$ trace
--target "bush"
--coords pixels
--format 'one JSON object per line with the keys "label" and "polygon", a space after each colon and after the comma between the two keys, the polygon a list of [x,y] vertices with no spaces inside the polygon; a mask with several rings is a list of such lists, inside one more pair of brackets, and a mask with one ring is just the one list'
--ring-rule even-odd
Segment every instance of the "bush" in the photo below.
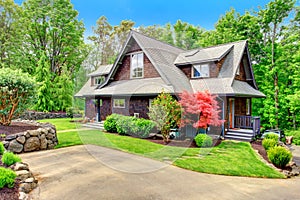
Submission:
{"label": "bush", "polygon": [[262,141],[262,145],[266,151],[267,151],[272,148],[276,146],[277,146],[278,142],[277,140],[271,139],[265,139]]}
{"label": "bush", "polygon": [[6,151],[5,150],[4,146],[2,142],[0,142],[0,155],[4,155],[2,154]]}
{"label": "bush", "polygon": [[277,147],[271,148],[268,152],[268,157],[271,162],[277,167],[282,169],[288,164],[292,157],[292,153],[288,150],[286,148],[279,146],[275,146]]}
{"label": "bush", "polygon": [[12,165],[18,162],[21,162],[21,158],[17,155],[13,154],[15,153],[9,152],[5,152],[2,157],[2,163],[3,163],[8,166]]}
{"label": "bush", "polygon": [[136,129],[131,131],[134,131],[134,135],[135,134],[140,137],[144,138],[148,137],[151,131],[155,126],[155,123],[153,121],[141,118],[140,118],[135,121],[135,127]]}
{"label": "bush", "polygon": [[198,134],[194,139],[198,147],[211,147],[213,143],[212,137],[209,136],[205,134]]}
{"label": "bush", "polygon": [[116,123],[117,119],[121,116],[117,114],[111,114],[113,115],[109,115],[106,119],[104,123],[104,129],[109,132],[112,133],[117,133],[117,125]]}
{"label": "bush", "polygon": [[138,118],[126,116],[121,115],[117,118],[116,123],[117,133],[121,135],[130,134],[131,130],[131,128],[133,125],[133,121],[137,119]]}
{"label": "bush", "polygon": [[0,167],[0,189],[1,189],[6,186],[10,188],[12,188],[14,185],[15,179],[17,176],[15,172],[13,170],[4,168],[2,167]]}
{"label": "bush", "polygon": [[266,134],[265,135],[265,139],[272,139],[276,141],[278,141],[279,137],[278,134],[276,134],[271,132]]}
{"label": "bush", "polygon": [[30,75],[22,72],[21,70],[14,70],[7,68],[1,68],[0,73],[0,103],[0,119],[0,125],[10,125],[12,118],[16,117],[20,114],[26,109],[30,107],[35,101],[36,89],[36,83],[34,79],[30,77]]}

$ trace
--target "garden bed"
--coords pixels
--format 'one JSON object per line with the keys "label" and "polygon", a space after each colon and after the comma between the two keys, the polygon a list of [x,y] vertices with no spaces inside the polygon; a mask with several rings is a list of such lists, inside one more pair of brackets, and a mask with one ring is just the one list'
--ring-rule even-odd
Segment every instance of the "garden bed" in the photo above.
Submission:
{"label": "garden bed", "polygon": [[41,127],[30,124],[21,122],[12,122],[10,126],[6,126],[0,125],[0,141],[4,141],[4,140],[6,136],[21,132],[23,132],[29,130],[36,130]]}

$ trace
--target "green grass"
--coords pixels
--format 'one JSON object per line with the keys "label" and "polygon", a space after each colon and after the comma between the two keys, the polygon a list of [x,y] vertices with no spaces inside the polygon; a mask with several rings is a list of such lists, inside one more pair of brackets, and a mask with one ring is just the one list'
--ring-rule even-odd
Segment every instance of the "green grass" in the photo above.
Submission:
{"label": "green grass", "polygon": [[[72,129],[76,129],[80,127],[81,127],[80,123],[73,122],[69,122],[73,119],[67,118],[60,118],[58,119],[47,119],[39,120],[39,122],[48,122],[56,126],[57,131],[68,130]],[[73,120],[77,120],[75,117]]]}
{"label": "green grass", "polygon": [[298,130],[291,130],[285,131],[285,135],[288,136],[293,136],[293,142],[291,143],[298,145],[300,145],[300,129]]}
{"label": "green grass", "polygon": [[[90,144],[107,147],[147,157],[161,161],[167,161],[171,162],[175,165],[182,168],[205,173],[239,176],[256,177],[279,178],[284,178],[284,175],[265,164],[254,151],[249,143],[241,142],[224,141],[219,146],[211,148],[185,148],[162,145],[150,142],[146,140],[113,134],[105,133],[95,130],[80,130],[74,131],[57,132],[59,144],[55,147],[58,148],[83,144]],[[65,119],[57,119],[55,120],[44,120],[56,125],[58,130],[74,129],[77,126]]]}

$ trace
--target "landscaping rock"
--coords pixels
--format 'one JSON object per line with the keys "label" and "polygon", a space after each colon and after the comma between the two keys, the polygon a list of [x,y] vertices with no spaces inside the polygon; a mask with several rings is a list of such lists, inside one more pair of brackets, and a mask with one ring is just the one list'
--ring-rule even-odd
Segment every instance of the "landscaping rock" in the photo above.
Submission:
{"label": "landscaping rock", "polygon": [[15,164],[11,167],[14,171],[29,170],[28,164],[25,163],[21,163],[19,162]]}
{"label": "landscaping rock", "polygon": [[32,173],[30,171],[26,170],[19,170],[21,171],[16,171],[17,177],[19,180],[26,180],[28,178],[32,177]]}
{"label": "landscaping rock", "polygon": [[28,199],[28,195],[24,192],[19,192],[19,200],[27,200]]}
{"label": "landscaping rock", "polygon": [[18,136],[20,137],[16,137],[18,138],[16,139],[19,143],[24,144],[26,140],[25,136]]}
{"label": "landscaping rock", "polygon": [[47,149],[47,146],[48,142],[45,135],[43,134],[40,139],[40,149],[43,150]]}
{"label": "landscaping rock", "polygon": [[12,140],[9,144],[7,150],[13,152],[18,153],[22,152],[23,148],[23,145],[21,144],[16,140]]}
{"label": "landscaping rock", "polygon": [[39,136],[40,132],[37,130],[30,130],[28,131],[30,135],[31,136]]}
{"label": "landscaping rock", "polygon": [[37,150],[40,148],[40,140],[36,137],[31,137],[29,138],[28,138],[24,146],[24,151],[27,152]]}
{"label": "landscaping rock", "polygon": [[8,141],[10,141],[16,139],[17,136],[15,135],[10,135],[6,136],[5,140]]}

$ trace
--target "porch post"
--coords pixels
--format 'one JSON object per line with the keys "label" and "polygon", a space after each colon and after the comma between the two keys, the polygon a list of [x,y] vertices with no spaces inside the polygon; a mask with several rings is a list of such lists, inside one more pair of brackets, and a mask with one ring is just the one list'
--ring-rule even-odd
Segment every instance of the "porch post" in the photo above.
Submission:
{"label": "porch post", "polygon": [[100,106],[100,100],[98,97],[97,102],[97,122],[100,122],[101,121],[101,117]]}

